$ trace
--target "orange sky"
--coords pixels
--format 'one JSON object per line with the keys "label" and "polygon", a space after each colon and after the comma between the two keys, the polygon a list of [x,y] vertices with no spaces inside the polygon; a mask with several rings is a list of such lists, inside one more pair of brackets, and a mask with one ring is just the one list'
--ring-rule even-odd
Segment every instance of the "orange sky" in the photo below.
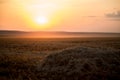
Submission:
{"label": "orange sky", "polygon": [[[13,30],[32,31],[40,31],[44,30],[45,31],[71,31],[76,32],[74,31],[81,32],[120,32],[120,0],[0,0],[0,30]],[[41,16],[45,20],[43,25],[41,22]]]}

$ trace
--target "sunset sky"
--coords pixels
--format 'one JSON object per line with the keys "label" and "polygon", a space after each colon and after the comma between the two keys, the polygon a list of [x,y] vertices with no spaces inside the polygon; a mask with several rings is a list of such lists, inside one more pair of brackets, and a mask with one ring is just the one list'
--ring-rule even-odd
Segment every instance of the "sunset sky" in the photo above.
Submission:
{"label": "sunset sky", "polygon": [[115,32],[120,33],[120,0],[0,0],[0,30],[13,30],[32,31],[58,31],[83,32]]}

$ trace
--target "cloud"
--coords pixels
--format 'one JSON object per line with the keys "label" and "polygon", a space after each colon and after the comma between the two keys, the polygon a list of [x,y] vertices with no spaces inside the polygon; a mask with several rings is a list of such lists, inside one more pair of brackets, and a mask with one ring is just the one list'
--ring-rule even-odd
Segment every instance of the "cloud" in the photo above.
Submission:
{"label": "cloud", "polygon": [[0,0],[0,4],[6,3],[12,0]]}
{"label": "cloud", "polygon": [[118,19],[114,18],[116,19],[109,19],[109,21],[120,21],[120,19],[116,18]]}
{"label": "cloud", "polygon": [[106,17],[109,18],[120,18],[120,11],[118,11],[114,12],[105,14]]}
{"label": "cloud", "polygon": [[0,0],[0,3],[4,3],[4,0]]}
{"label": "cloud", "polygon": [[99,16],[95,16],[91,15],[93,16],[89,15],[91,16],[81,16],[83,17],[94,18],[98,17]]}
{"label": "cloud", "polygon": [[88,16],[86,17],[90,17],[93,18],[98,16]]}

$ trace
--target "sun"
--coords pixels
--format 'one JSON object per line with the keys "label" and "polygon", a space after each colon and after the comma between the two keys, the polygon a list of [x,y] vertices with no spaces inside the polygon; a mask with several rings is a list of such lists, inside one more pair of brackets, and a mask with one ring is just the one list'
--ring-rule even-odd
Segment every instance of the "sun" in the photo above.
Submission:
{"label": "sun", "polygon": [[41,25],[46,24],[48,23],[48,19],[44,16],[40,16],[42,17],[37,17],[35,18],[35,22],[38,24],[43,24]]}

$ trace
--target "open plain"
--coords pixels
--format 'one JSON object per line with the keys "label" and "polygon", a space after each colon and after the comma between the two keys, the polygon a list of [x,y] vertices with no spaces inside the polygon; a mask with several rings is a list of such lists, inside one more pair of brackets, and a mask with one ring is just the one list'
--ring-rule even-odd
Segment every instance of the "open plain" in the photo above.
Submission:
{"label": "open plain", "polygon": [[98,37],[100,38],[0,38],[0,80],[119,80],[120,78],[120,38],[115,37],[113,38],[102,38]]}

